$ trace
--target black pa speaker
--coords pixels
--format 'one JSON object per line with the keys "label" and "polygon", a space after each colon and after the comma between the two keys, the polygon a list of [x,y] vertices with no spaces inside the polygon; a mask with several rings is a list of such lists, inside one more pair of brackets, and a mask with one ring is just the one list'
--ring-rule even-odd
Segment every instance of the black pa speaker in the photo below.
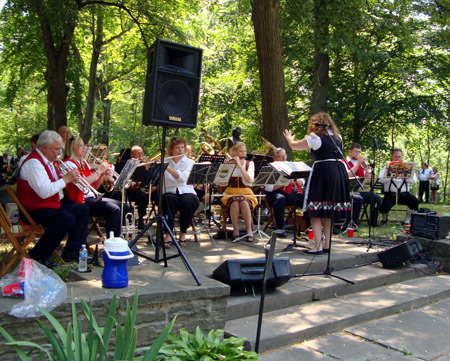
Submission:
{"label": "black pa speaker", "polygon": [[[233,288],[243,286],[262,286],[263,279],[264,275],[265,259],[243,259],[239,260],[228,260],[222,263],[218,268],[213,271],[213,278],[224,283],[229,285]],[[288,282],[292,276],[289,258],[285,257],[274,258],[271,272],[267,281],[267,288],[273,288],[278,287]]]}
{"label": "black pa speaker", "polygon": [[435,240],[444,238],[448,235],[449,230],[450,216],[442,216],[426,214],[417,213],[413,213],[411,217],[411,235]]}
{"label": "black pa speaker", "polygon": [[403,263],[423,250],[419,238],[412,238],[403,243],[399,245],[382,252],[378,253],[378,257],[384,268],[393,268],[401,266]]}
{"label": "black pa speaker", "polygon": [[202,59],[202,49],[159,39],[148,49],[148,59],[143,112],[143,125],[164,125],[174,127],[196,128],[197,119]]}

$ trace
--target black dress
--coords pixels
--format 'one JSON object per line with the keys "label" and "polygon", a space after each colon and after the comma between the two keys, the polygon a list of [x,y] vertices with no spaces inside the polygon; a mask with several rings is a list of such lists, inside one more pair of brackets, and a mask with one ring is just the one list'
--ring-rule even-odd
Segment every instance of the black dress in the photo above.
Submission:
{"label": "black dress", "polygon": [[[304,209],[308,218],[324,218],[345,219],[350,216],[351,204],[348,179],[346,168],[344,164],[336,153],[334,142],[328,135],[320,136],[322,144],[320,148],[316,150],[311,149],[311,154],[314,160],[314,162],[308,182],[304,205]],[[343,145],[342,141],[337,143],[342,150]],[[333,217],[333,211],[335,212]]]}

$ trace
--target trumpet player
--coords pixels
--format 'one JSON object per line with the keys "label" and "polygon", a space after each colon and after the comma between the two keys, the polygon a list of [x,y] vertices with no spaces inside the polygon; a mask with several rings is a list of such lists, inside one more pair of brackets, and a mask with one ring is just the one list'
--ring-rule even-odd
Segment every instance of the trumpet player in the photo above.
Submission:
{"label": "trumpet player", "polygon": [[[64,160],[65,164],[72,168],[77,169],[80,175],[84,180],[86,185],[90,185],[84,192],[73,184],[69,184],[66,189],[71,201],[78,203],[85,203],[89,209],[89,214],[93,216],[101,216],[105,217],[106,223],[106,230],[108,237],[112,231],[115,237],[121,237],[121,202],[115,199],[102,197],[98,199],[94,192],[102,183],[104,177],[108,177],[111,172],[108,162],[102,162],[95,171],[92,171],[84,158],[86,154],[86,147],[81,137],[71,137],[66,143],[64,154]],[[124,214],[129,213],[129,206],[124,203]]]}
{"label": "trumpet player", "polygon": [[[354,141],[349,148],[349,154],[347,158],[347,161],[356,176],[361,178],[370,177],[368,164],[366,159],[361,154],[361,145]],[[370,204],[371,200],[371,192],[370,190],[363,192],[355,192],[352,194],[353,202],[352,221],[357,225],[359,223],[360,213],[363,204]],[[374,207],[370,217],[371,227],[378,227],[377,219],[381,203],[381,196],[377,193],[373,192]],[[353,174],[348,170],[349,177],[353,177]]]}
{"label": "trumpet player", "polygon": [[39,136],[36,147],[24,161],[19,170],[17,188],[18,196],[36,223],[41,224],[46,228],[44,233],[29,254],[31,258],[50,268],[56,265],[48,259],[67,234],[68,238],[62,257],[66,261],[78,260],[79,252],[81,245],[86,243],[86,238],[89,212],[86,204],[68,203],[60,202],[64,197],[63,189],[69,184],[78,179],[79,173],[77,169],[73,169],[61,177],[53,163],[60,154],[63,144],[61,136],[54,131],[46,130]]}

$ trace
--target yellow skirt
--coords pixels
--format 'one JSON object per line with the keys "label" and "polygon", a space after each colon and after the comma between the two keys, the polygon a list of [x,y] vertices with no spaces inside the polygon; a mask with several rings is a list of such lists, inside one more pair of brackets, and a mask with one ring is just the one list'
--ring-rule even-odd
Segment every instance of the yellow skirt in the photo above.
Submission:
{"label": "yellow skirt", "polygon": [[227,187],[223,193],[231,196],[225,196],[221,198],[222,205],[228,209],[233,201],[239,201],[246,200],[249,204],[252,210],[257,206],[258,202],[256,197],[251,189],[247,187],[245,188],[241,188]]}

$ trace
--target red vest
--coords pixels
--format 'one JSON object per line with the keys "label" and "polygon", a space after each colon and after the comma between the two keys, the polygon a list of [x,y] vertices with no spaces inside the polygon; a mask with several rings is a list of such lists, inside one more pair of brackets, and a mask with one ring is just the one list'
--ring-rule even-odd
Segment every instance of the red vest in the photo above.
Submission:
{"label": "red vest", "polygon": [[[85,203],[85,197],[84,195],[79,188],[72,183],[68,183],[66,187],[67,192],[72,201],[76,203]],[[85,178],[91,175],[92,173],[88,166],[87,165],[84,160],[82,160],[85,164],[85,169],[80,168],[79,162],[78,162],[72,159],[66,159],[65,162],[71,162],[75,164],[78,169],[79,172],[81,177]]]}
{"label": "red vest", "polygon": [[[364,177],[365,175],[365,171],[363,167],[361,166],[359,166],[355,173],[356,176],[359,177]],[[352,160],[348,161],[348,162],[351,167],[351,168],[357,164],[352,162],[354,161]],[[348,169],[348,166],[347,167]]]}
{"label": "red vest", "polygon": [[[279,190],[287,194],[291,194],[293,190],[293,183],[288,184],[290,185],[280,188],[279,189]],[[301,194],[303,193],[302,189],[297,185],[297,191]]]}
{"label": "red vest", "polygon": [[[36,192],[32,189],[28,182],[20,178],[20,169],[19,172],[19,176],[17,180],[17,191],[18,197],[28,211],[34,211],[45,208],[56,209],[61,209],[59,194],[57,193],[45,199],[40,198]],[[44,167],[51,182],[55,182],[55,180],[50,169],[36,150],[33,150],[25,160],[22,165],[31,159],[36,159],[41,162]]]}

